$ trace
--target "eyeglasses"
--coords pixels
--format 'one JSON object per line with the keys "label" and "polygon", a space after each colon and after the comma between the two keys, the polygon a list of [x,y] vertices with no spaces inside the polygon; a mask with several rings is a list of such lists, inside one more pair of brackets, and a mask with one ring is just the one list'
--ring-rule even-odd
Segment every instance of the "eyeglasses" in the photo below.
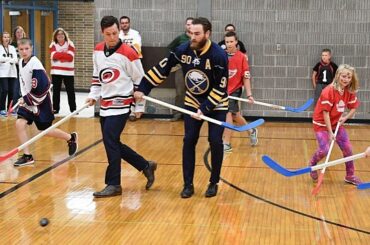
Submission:
{"label": "eyeglasses", "polygon": [[233,32],[235,30],[233,29],[226,29],[227,32]]}

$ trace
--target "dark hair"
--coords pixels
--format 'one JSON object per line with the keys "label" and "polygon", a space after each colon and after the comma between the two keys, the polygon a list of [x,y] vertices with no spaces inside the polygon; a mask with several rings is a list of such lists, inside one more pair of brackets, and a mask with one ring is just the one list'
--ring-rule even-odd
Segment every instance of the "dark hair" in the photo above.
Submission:
{"label": "dark hair", "polygon": [[226,37],[235,37],[235,40],[238,40],[237,34],[235,32],[231,31],[229,32],[228,32],[223,36]]}
{"label": "dark hair", "polygon": [[322,48],[322,53],[325,52],[329,52],[327,53],[331,54],[331,50],[329,48],[325,48],[323,50]]}
{"label": "dark hair", "polygon": [[203,17],[199,17],[194,19],[192,24],[194,25],[199,24],[203,26],[204,33],[208,31],[212,32],[212,25],[208,19]]}
{"label": "dark hair", "polygon": [[232,26],[235,32],[236,30],[236,29],[234,25],[232,24],[227,24],[224,29],[225,29],[226,32],[227,27],[231,26],[231,28]]}
{"label": "dark hair", "polygon": [[101,24],[101,30],[104,31],[104,29],[112,26],[115,24],[117,25],[117,28],[119,28],[119,23],[117,18],[113,16],[104,16],[101,21],[100,26]]}
{"label": "dark hair", "polygon": [[186,23],[188,20],[192,20],[193,22],[194,18],[192,17],[187,17],[186,19]]}
{"label": "dark hair", "polygon": [[128,19],[129,24],[130,22],[130,18],[127,16],[124,16],[120,17],[120,23],[122,19]]}

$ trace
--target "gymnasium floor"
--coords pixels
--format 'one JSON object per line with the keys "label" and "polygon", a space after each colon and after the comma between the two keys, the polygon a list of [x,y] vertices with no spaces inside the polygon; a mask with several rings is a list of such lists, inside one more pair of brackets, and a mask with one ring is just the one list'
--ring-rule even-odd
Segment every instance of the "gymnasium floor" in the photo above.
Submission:
{"label": "gymnasium floor", "polygon": [[[107,162],[101,136],[98,119],[90,116],[89,108],[61,126],[62,130],[79,132],[79,150],[75,157],[68,157],[66,143],[59,140],[43,138],[31,146],[36,161],[34,165],[16,168],[11,165],[15,157],[0,163],[0,244],[241,244],[368,244],[370,240],[370,190],[357,190],[355,186],[344,183],[345,168],[343,164],[328,168],[319,194],[315,198],[310,193],[314,186],[308,174],[288,178],[274,172],[262,162],[261,157],[264,153],[291,170],[305,166],[316,148],[316,143],[310,123],[266,123],[259,128],[259,144],[255,147],[250,147],[247,133],[234,133],[232,141],[234,149],[232,153],[225,154],[218,196],[209,199],[204,197],[210,173],[207,168],[210,161],[207,139],[207,125],[203,127],[198,145],[194,183],[195,195],[189,199],[181,199],[179,195],[182,188],[181,154],[183,133],[183,122],[171,122],[160,120],[144,119],[134,122],[129,122],[122,136],[122,140],[147,158],[158,163],[155,182],[151,190],[145,191],[146,180],[143,175],[127,164],[123,163],[122,177],[123,195],[105,199],[94,199],[91,193],[104,187],[104,175]],[[14,126],[15,118],[1,118],[0,123],[0,155],[4,154],[18,145]],[[355,153],[360,153],[370,144],[370,125],[346,125]],[[363,181],[370,182],[369,159],[360,159],[355,162],[357,174]],[[341,158],[339,148],[335,146],[331,159]],[[43,228],[39,225],[40,218],[47,218],[50,223]],[[35,128],[30,128],[30,134],[37,134]]]}

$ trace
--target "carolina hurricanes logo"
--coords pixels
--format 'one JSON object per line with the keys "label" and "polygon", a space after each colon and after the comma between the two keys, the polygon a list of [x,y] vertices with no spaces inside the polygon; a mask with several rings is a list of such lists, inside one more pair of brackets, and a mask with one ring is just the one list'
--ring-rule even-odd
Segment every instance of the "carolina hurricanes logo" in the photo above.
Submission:
{"label": "carolina hurricanes logo", "polygon": [[230,79],[236,75],[237,71],[237,69],[229,69],[229,79]]}
{"label": "carolina hurricanes logo", "polygon": [[113,82],[120,76],[120,71],[117,69],[109,67],[110,68],[106,68],[100,71],[99,78],[99,79],[101,82],[101,83],[105,84]]}
{"label": "carolina hurricanes logo", "polygon": [[345,104],[341,99],[336,106],[337,106],[337,111],[340,112],[344,112],[345,110]]}
{"label": "carolina hurricanes logo", "polygon": [[34,88],[36,88],[38,83],[37,79],[35,78],[33,78],[31,83],[31,87]]}
{"label": "carolina hurricanes logo", "polygon": [[209,83],[208,78],[206,74],[199,70],[191,70],[187,72],[185,76],[186,86],[191,93],[197,95],[205,93],[208,89],[209,87]]}

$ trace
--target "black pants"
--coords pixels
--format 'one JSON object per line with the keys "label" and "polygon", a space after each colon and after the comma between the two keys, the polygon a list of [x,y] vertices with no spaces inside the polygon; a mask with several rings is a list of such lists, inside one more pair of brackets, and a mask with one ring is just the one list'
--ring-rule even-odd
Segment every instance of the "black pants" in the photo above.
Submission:
{"label": "black pants", "polygon": [[121,158],[127,162],[134,167],[139,171],[141,171],[147,167],[148,167],[148,161],[146,160],[127,145],[121,143],[120,138],[122,132],[129,117],[129,113],[125,114],[112,116],[102,117],[100,118],[101,128],[105,148],[108,160],[108,166],[106,171],[105,180],[105,184],[110,185],[121,185]]}
{"label": "black pants", "polygon": [[[183,173],[184,185],[189,185],[193,184],[194,173],[195,167],[195,153],[196,147],[199,137],[200,130],[204,120],[197,120],[188,115],[184,115],[185,132],[183,148]],[[211,166],[212,168],[211,173],[210,182],[215,184],[219,182],[221,169],[223,158],[223,143],[222,139],[224,128],[218,125],[208,122],[208,141],[210,145],[211,155]],[[227,111],[213,111],[212,113],[207,115],[207,116],[215,119],[221,121],[225,121]],[[195,111],[194,110],[186,106],[186,109]]]}
{"label": "black pants", "polygon": [[68,98],[68,102],[71,113],[72,112],[76,110],[76,103],[74,85],[74,76],[54,75],[52,75],[53,91],[53,109],[54,111],[59,112],[60,108],[60,94],[62,82],[63,81],[65,86]]}
{"label": "black pants", "polygon": [[[10,103],[13,99],[13,97],[14,87],[16,82],[16,78],[0,78],[0,110],[7,110],[7,108],[9,108]],[[7,106],[6,103],[6,98],[8,97]],[[13,101],[13,104],[17,103]]]}

